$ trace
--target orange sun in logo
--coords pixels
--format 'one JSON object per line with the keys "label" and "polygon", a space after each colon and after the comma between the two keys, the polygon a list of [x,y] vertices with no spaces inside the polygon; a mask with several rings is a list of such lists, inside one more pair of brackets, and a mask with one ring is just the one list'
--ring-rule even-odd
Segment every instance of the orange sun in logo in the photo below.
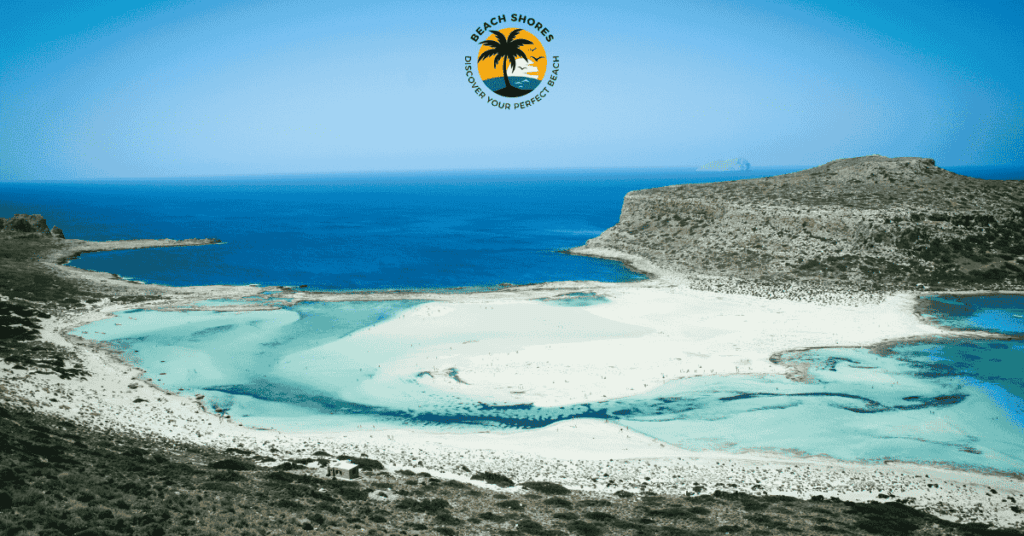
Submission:
{"label": "orange sun in logo", "polygon": [[547,69],[547,60],[542,41],[527,30],[516,28],[507,28],[500,30],[491,30],[491,36],[483,41],[478,53],[477,66],[480,78],[492,92],[505,97],[517,97],[527,95],[541,84]]}

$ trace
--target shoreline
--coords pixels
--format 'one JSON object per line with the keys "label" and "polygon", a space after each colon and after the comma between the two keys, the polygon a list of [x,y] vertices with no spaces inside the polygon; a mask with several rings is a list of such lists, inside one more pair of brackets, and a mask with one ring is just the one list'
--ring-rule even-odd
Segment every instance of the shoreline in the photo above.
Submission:
{"label": "shoreline", "polygon": [[[601,492],[649,490],[669,494],[694,494],[695,488],[680,482],[702,482],[702,493],[718,490],[790,495],[806,499],[817,494],[851,500],[907,500],[909,504],[951,520],[978,521],[1001,526],[1022,526],[1019,517],[987,494],[989,488],[1020,497],[1024,494],[1024,478],[904,462],[847,462],[819,456],[802,457],[768,452],[686,451],[612,423],[583,419],[560,421],[541,430],[468,433],[438,433],[404,430],[374,430],[332,433],[287,433],[249,428],[212,414],[194,399],[177,395],[141,378],[144,371],[119,358],[115,350],[68,335],[68,331],[129,308],[162,308],[197,300],[248,298],[285,287],[170,287],[114,280],[107,274],[58,265],[66,274],[104,285],[128,285],[171,295],[151,302],[123,305],[101,304],[76,314],[70,312],[43,322],[44,339],[79,353],[92,376],[83,380],[61,380],[0,364],[5,387],[0,395],[18,405],[103,429],[227,448],[244,448],[266,456],[282,456],[271,448],[299,456],[321,449],[350,452],[381,460],[389,469],[429,469],[445,477],[468,482],[472,471],[496,471],[519,480],[550,480],[578,490]],[[438,292],[381,295],[376,292],[334,293],[288,291],[288,303],[303,301],[368,301],[417,299],[454,304],[490,304],[496,300],[522,301],[582,290],[611,290],[667,298],[705,292],[679,288],[690,281],[684,275],[638,269],[650,279],[623,283],[557,282],[510,287],[491,291],[446,294]],[[709,298],[751,303],[756,298],[707,292]],[[893,298],[907,306],[918,294],[904,293]],[[155,243],[144,247],[168,247],[163,241],[145,241]],[[564,458],[567,444],[580,446]],[[925,476],[940,487],[923,487]],[[902,312],[922,322],[914,310]],[[980,511],[972,511],[975,504],[989,504]],[[786,305],[812,307],[798,301]],[[933,325],[926,331],[944,332]],[[720,489],[711,482],[725,482]],[[959,337],[947,329],[946,336]],[[470,473],[458,470],[465,465]]]}

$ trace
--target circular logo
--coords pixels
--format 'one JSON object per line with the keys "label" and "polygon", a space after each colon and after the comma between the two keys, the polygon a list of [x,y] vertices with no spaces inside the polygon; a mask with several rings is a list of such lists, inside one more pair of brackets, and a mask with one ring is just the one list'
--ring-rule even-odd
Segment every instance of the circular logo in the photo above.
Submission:
{"label": "circular logo", "polygon": [[491,30],[491,36],[482,42],[478,53],[477,68],[480,78],[491,91],[503,97],[512,98],[527,95],[540,86],[547,69],[547,58],[541,40],[526,30],[518,28],[507,28],[499,30]]}

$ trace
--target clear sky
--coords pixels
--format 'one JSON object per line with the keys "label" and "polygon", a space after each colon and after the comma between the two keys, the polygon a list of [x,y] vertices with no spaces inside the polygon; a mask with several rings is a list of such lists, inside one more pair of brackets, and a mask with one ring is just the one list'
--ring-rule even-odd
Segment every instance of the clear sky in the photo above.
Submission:
{"label": "clear sky", "polygon": [[[119,178],[414,170],[643,167],[694,167],[715,159],[745,157],[755,166],[820,165],[832,159],[872,154],[931,157],[941,166],[1024,164],[1024,1],[788,1],[540,2],[420,1],[58,2],[6,0],[0,3],[0,180]],[[555,37],[544,47],[561,61],[556,84],[537,105],[521,110],[498,110],[475,95],[464,71],[464,57],[479,51],[469,35],[493,16],[520,12],[540,20]]]}

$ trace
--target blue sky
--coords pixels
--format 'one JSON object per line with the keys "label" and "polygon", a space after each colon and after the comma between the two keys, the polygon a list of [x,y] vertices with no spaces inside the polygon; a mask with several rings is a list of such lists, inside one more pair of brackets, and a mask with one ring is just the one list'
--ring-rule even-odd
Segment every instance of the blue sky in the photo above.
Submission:
{"label": "blue sky", "polygon": [[[821,164],[833,159],[872,154],[931,157],[940,165],[1024,165],[1024,2],[773,1],[645,2],[434,2],[66,2],[7,1],[0,3],[0,179],[132,178],[338,172],[477,169],[692,167],[721,158],[744,157],[756,167]],[[524,110],[496,110],[474,95],[464,71],[464,57],[478,51],[469,34],[491,16],[525,13],[543,22],[555,36],[546,51],[561,58],[558,80],[541,103]]]}

